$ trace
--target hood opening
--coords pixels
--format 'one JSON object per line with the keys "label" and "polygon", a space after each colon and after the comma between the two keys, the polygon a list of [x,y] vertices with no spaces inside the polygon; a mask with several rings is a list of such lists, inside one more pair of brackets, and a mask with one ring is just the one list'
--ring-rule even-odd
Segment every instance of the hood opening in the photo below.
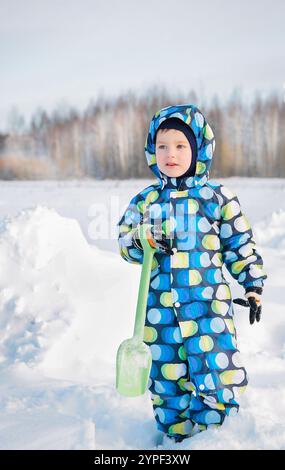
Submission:
{"label": "hood opening", "polygon": [[[213,132],[205,117],[199,109],[194,104],[181,104],[183,105],[169,106],[162,109],[155,113],[151,120],[145,146],[145,152],[148,165],[157,178],[158,178],[162,188],[170,184],[177,188],[178,183],[185,188],[195,186],[201,186],[205,184],[208,179],[213,155],[215,148],[215,141]],[[193,132],[196,139],[197,147],[197,154],[195,176],[170,177],[162,173],[157,165],[155,147],[155,135],[158,128],[162,122],[171,117],[175,117],[181,120],[188,125]]]}

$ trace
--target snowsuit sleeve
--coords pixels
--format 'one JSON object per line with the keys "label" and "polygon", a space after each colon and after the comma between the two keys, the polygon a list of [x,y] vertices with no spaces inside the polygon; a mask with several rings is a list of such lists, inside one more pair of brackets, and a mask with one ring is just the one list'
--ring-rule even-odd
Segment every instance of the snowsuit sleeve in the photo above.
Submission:
{"label": "snowsuit sleeve", "polygon": [[142,264],[143,260],[143,250],[137,245],[133,236],[141,220],[141,213],[139,207],[143,200],[140,195],[137,195],[133,198],[132,198],[128,206],[123,215],[117,224],[118,228],[118,239],[120,254],[125,260],[131,263],[138,264]]}
{"label": "snowsuit sleeve", "polygon": [[221,188],[222,202],[221,213],[220,236],[223,261],[231,275],[245,288],[254,286],[259,287],[263,287],[263,281],[268,277],[263,268],[263,259],[256,249],[256,245],[249,222],[242,210],[237,196],[230,190],[224,186]]}

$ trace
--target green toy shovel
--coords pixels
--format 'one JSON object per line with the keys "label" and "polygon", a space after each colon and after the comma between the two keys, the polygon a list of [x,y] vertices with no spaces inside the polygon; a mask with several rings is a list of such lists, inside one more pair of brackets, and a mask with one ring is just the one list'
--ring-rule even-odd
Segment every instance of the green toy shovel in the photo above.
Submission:
{"label": "green toy shovel", "polygon": [[143,260],[136,311],[134,331],[133,337],[122,342],[117,351],[116,364],[116,388],[121,395],[129,397],[134,397],[145,394],[147,387],[152,361],[152,357],[150,349],[143,341],[147,302],[153,256],[156,249],[151,247],[147,239],[147,235],[146,231],[150,228],[150,224],[141,224],[138,231],[140,240],[144,251],[143,256]]}

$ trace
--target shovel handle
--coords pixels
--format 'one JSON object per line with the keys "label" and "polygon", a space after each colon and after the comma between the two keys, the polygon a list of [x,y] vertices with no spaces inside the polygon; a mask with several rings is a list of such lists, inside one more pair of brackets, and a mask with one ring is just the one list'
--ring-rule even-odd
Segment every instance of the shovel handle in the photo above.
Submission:
{"label": "shovel handle", "polygon": [[156,249],[149,244],[148,240],[149,236],[150,224],[141,224],[139,228],[139,235],[142,247],[144,251],[143,254],[143,259],[142,268],[139,286],[138,298],[136,310],[136,314],[134,330],[134,336],[135,336],[142,341],[144,336],[144,329],[146,313],[147,301],[151,272],[153,257]]}

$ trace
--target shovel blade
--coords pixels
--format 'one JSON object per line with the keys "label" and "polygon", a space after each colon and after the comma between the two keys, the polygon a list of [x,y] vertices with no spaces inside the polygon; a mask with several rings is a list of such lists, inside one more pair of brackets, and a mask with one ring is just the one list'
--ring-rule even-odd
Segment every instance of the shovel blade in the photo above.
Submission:
{"label": "shovel blade", "polygon": [[116,388],[121,395],[129,397],[136,397],[144,394],[147,388],[152,361],[152,356],[149,347],[142,341],[134,337],[126,340],[122,342],[117,351],[116,366]]}

